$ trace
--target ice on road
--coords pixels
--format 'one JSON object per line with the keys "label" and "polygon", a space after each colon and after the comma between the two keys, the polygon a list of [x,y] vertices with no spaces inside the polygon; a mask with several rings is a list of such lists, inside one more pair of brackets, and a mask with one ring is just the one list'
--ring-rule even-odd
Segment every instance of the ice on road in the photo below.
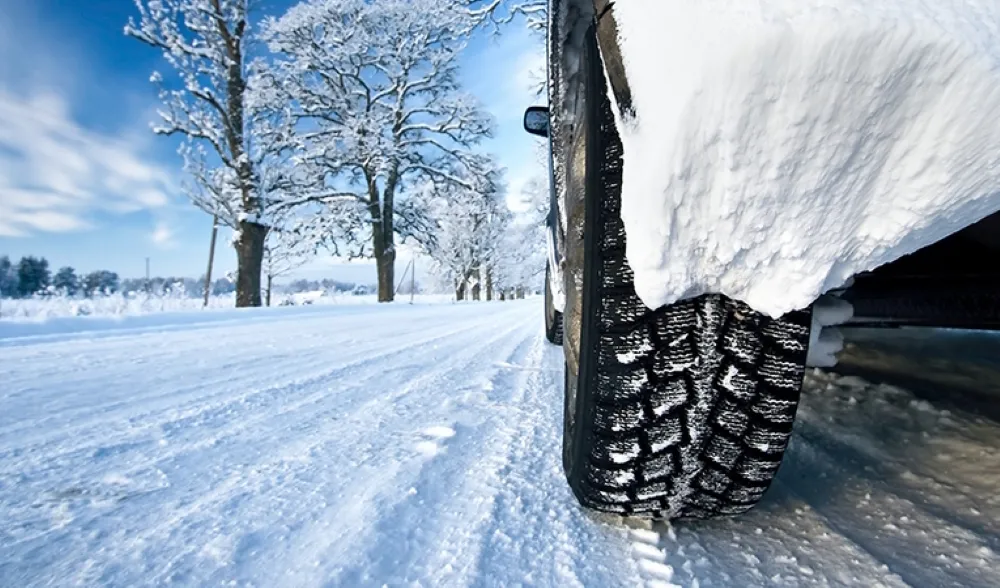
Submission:
{"label": "ice on road", "polygon": [[841,585],[1000,586],[1000,499],[995,494],[1000,470],[1000,426],[981,417],[938,408],[901,390],[818,372],[810,374],[794,441],[777,482],[759,509],[739,519],[665,526],[589,514],[578,508],[561,476],[562,351],[544,342],[540,303],[529,301],[486,304],[285,309],[178,325],[129,323],[92,332],[83,327],[33,336],[24,327],[0,337],[0,586],[72,585],[441,586],[812,586]]}

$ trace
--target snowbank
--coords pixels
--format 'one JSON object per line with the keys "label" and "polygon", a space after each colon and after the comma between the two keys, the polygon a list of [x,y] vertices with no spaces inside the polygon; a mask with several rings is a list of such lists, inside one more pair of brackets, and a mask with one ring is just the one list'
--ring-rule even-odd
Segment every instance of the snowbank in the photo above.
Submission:
{"label": "snowbank", "polygon": [[[203,307],[203,299],[184,296],[132,294],[119,294],[82,298],[59,296],[0,300],[0,324],[49,322],[55,319],[80,320],[109,319],[113,321],[126,317],[179,313],[199,314],[208,311],[217,312],[235,309],[235,298],[233,294],[210,296],[207,309]],[[284,295],[275,295],[272,306],[313,306],[378,304],[377,295],[358,295],[317,291]],[[419,304],[435,304],[452,302],[452,294],[418,294],[413,301]],[[410,295],[401,295],[396,297],[398,303],[409,303]]]}
{"label": "snowbank", "polygon": [[[192,297],[184,294],[168,293],[162,295],[141,293],[117,293],[90,297],[51,296],[20,299],[0,299],[0,320],[9,321],[40,321],[53,318],[74,317],[101,317],[132,316],[187,311],[201,311],[205,303],[201,297]],[[211,296],[209,300],[208,309],[234,308],[235,304],[235,294]]]}
{"label": "snowbank", "polygon": [[634,101],[635,118],[619,122],[625,153],[622,215],[628,235],[628,255],[640,297],[651,308],[710,291],[723,292],[773,316],[804,306],[858,272],[869,270],[928,245],[1000,209],[1000,2],[889,0],[872,3],[865,0],[630,0],[615,3],[622,49]]}

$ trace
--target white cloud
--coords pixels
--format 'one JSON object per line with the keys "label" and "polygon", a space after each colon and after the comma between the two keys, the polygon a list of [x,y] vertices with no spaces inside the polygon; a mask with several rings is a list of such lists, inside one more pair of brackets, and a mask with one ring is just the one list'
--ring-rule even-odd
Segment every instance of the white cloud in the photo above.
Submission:
{"label": "white cloud", "polygon": [[172,228],[164,222],[159,222],[156,225],[150,237],[150,240],[159,247],[164,249],[173,247],[175,245],[174,238],[174,233]]}
{"label": "white cloud", "polygon": [[135,139],[125,139],[88,130],[74,121],[64,100],[54,93],[41,93],[25,98],[0,90],[0,236],[21,236],[44,232],[65,232],[85,229],[91,226],[90,219],[95,212],[125,213],[163,207],[169,203],[170,175],[142,157],[143,142]]}

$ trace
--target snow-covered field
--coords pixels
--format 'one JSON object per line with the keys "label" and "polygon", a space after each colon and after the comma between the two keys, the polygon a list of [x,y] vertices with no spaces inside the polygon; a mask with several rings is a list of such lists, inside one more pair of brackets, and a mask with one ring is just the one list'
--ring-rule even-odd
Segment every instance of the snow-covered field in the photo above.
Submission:
{"label": "snow-covered field", "polygon": [[[77,317],[117,317],[151,315],[178,312],[199,312],[207,310],[232,310],[235,306],[235,294],[210,296],[207,308],[202,298],[183,295],[146,295],[142,293],[116,294],[89,298],[60,296],[0,300],[0,320],[13,321],[44,321],[54,318]],[[275,294],[272,301],[273,306],[288,305],[336,305],[377,304],[376,294],[355,295],[348,293],[309,291],[290,294]],[[453,294],[419,294],[414,297],[418,303],[433,303],[448,302],[454,299]],[[397,300],[409,303],[410,295],[400,295]]]}
{"label": "snow-covered field", "polygon": [[5,298],[0,301],[0,320],[13,321],[41,321],[53,318],[85,316],[129,316],[175,312],[209,310],[231,308],[235,307],[235,294],[210,296],[207,308],[202,298],[182,295],[117,294],[95,296],[90,298],[61,296],[15,299]]}
{"label": "snow-covered field", "polygon": [[560,470],[562,351],[545,343],[537,300],[492,304],[307,307],[206,316],[199,322],[125,322],[96,331],[28,324],[0,337],[0,586],[82,585],[431,586],[772,586],[997,586],[1000,578],[1000,424],[956,410],[947,412],[904,391],[819,372],[809,375],[796,436],[777,481],[761,507],[739,519],[667,526],[595,516],[576,507]]}

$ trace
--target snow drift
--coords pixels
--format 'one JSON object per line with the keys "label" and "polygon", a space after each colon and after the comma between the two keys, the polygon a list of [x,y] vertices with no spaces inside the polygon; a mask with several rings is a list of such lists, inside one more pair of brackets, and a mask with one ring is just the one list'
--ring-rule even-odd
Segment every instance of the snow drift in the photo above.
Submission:
{"label": "snow drift", "polygon": [[618,121],[625,152],[622,216],[628,233],[628,255],[639,296],[652,308],[706,292],[722,292],[774,317],[809,304],[821,294],[844,283],[854,273],[869,270],[928,245],[1000,209],[1000,2],[887,0],[874,7],[861,0],[628,0],[615,3],[621,46],[633,97],[634,118]]}

